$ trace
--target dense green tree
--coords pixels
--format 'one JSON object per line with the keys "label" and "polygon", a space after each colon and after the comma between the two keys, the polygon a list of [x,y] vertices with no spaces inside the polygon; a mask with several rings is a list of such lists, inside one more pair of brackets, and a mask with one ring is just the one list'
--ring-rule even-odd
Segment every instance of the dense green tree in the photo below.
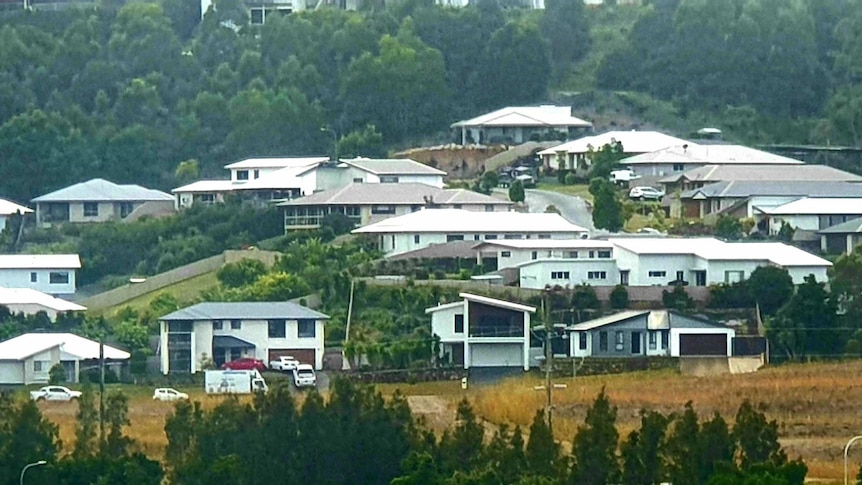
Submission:
{"label": "dense green tree", "polygon": [[837,305],[825,288],[825,283],[817,282],[813,274],[805,277],[804,283],[798,286],[796,292],[787,304],[766,322],[767,336],[772,344],[772,350],[789,358],[798,358],[808,355],[831,355],[843,353],[843,346],[846,336],[841,329],[837,328]]}
{"label": "dense green tree", "polygon": [[266,265],[261,261],[254,259],[245,259],[235,262],[227,263],[219,269],[216,276],[221,284],[227,287],[236,288],[252,284],[267,272]]}
{"label": "dense green tree", "polygon": [[566,66],[571,66],[578,61],[584,58],[589,51],[591,42],[585,8],[583,2],[574,2],[563,0],[546,0],[541,22],[541,29],[547,40],[550,48],[550,57],[556,69]]}
{"label": "dense green tree", "polygon": [[786,269],[773,266],[761,266],[754,270],[744,284],[750,296],[759,307],[762,315],[765,317],[773,315],[784,305],[789,302],[794,292],[794,286],[792,278]]}
{"label": "dense green tree", "polygon": [[629,304],[629,297],[627,289],[624,285],[617,285],[611,293],[610,296],[610,303],[612,308],[619,310],[628,308]]}
{"label": "dense green tree", "polygon": [[508,195],[510,200],[515,203],[523,203],[526,195],[523,184],[520,180],[515,180],[510,186],[508,191]]}
{"label": "dense green tree", "polygon": [[480,458],[484,452],[484,431],[468,401],[464,399],[459,403],[456,413],[456,422],[455,429],[450,433],[445,433],[441,439],[439,452],[441,459],[441,466],[446,473],[450,474],[457,470],[467,472],[474,470],[478,466]]}
{"label": "dense green tree", "polygon": [[720,215],[717,219],[715,225],[715,236],[725,240],[734,241],[742,238],[743,234],[742,225],[738,218],[726,215]]}
{"label": "dense green tree", "polygon": [[554,441],[552,430],[543,410],[538,410],[531,425],[529,437],[525,450],[525,455],[528,468],[532,475],[559,479],[560,446]]}
{"label": "dense green tree", "polygon": [[384,144],[383,134],[379,133],[374,125],[367,125],[359,131],[353,131],[342,137],[338,140],[337,145],[338,154],[339,158],[354,158],[358,157],[375,158],[386,158],[387,154]]}
{"label": "dense green tree", "polygon": [[623,227],[624,223],[621,204],[617,197],[616,191],[614,185],[605,178],[595,177],[590,182],[589,191],[594,200],[593,204],[592,217],[593,222],[596,228],[601,229],[606,229],[612,232],[619,232]]}
{"label": "dense green tree", "polygon": [[665,444],[665,435],[669,421],[667,417],[657,412],[641,410],[641,429],[630,433],[627,440],[621,445],[621,457],[623,462],[622,473],[622,483],[633,485],[652,485],[666,481],[667,476],[662,451]]}
{"label": "dense green tree", "polygon": [[495,32],[488,41],[482,59],[483,65],[479,75],[485,79],[494,79],[494,83],[484,83],[484,89],[480,94],[483,106],[500,108],[501,100],[506,100],[506,104],[515,106],[533,103],[546,97],[551,71],[551,66],[548,50],[548,45],[537,25],[523,21],[511,21]]}
{"label": "dense green tree", "polygon": [[617,408],[611,405],[603,389],[588,410],[584,425],[579,427],[573,441],[573,463],[570,483],[588,485],[604,485],[610,483],[617,483],[620,477],[620,469],[616,449],[619,436],[615,426],[617,414]]}

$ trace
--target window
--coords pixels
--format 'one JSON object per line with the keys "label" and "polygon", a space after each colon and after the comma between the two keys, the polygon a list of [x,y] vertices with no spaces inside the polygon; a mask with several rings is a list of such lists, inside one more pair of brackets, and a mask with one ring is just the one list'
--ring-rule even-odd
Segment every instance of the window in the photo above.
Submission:
{"label": "window", "polygon": [[600,331],[599,334],[599,350],[602,351],[607,351],[608,349],[608,336],[607,331]]}
{"label": "window", "polygon": [[223,321],[221,320],[213,320],[212,323],[212,329],[215,330],[222,330],[223,328]]}
{"label": "window", "polygon": [[230,326],[232,330],[240,330],[242,327],[241,322],[242,324],[241,320],[231,320]]}
{"label": "window", "polygon": [[648,345],[650,350],[656,350],[657,346],[657,332],[653,331],[651,331],[648,335]]}
{"label": "window", "polygon": [[602,280],[607,278],[607,274],[606,271],[589,271],[588,274],[588,279],[593,280],[602,279]]}
{"label": "window", "polygon": [[373,205],[371,210],[372,214],[395,214],[395,205]]}
{"label": "window", "polygon": [[462,209],[462,204],[454,204],[453,207],[455,209]]}
{"label": "window", "polygon": [[236,176],[237,180],[248,180],[249,178],[249,174],[248,170],[239,170],[236,172]]}
{"label": "window", "polygon": [[360,177],[356,177],[358,178],[353,178],[353,183],[362,183],[363,181],[364,180]]}
{"label": "window", "polygon": [[484,236],[485,241],[486,240],[497,240],[498,238],[499,237],[495,234],[488,234]]}
{"label": "window", "polygon": [[414,239],[413,237],[414,244],[420,244],[420,239],[421,241],[420,235],[416,234],[418,235],[414,235]]}
{"label": "window", "polygon": [[661,333],[661,347],[662,349],[666,349],[668,348],[669,340],[669,331],[667,330],[662,330]]}
{"label": "window", "polygon": [[744,277],[744,271],[725,271],[725,283],[734,283],[741,282]]}
{"label": "window", "polygon": [[479,234],[475,234],[473,237],[473,238],[475,241],[479,241],[480,240],[480,236]]}
{"label": "window", "polygon": [[536,260],[538,256],[538,252],[536,251],[532,251],[531,254],[531,258],[532,260]]}
{"label": "window", "polygon": [[578,251],[569,251],[568,254],[568,258],[577,259],[578,257]]}
{"label": "window", "polygon": [[37,283],[38,281],[38,276],[36,272],[31,272],[30,275],[30,282],[33,283]]}
{"label": "window", "polygon": [[286,338],[286,321],[281,319],[274,319],[272,320],[268,320],[268,338]]}
{"label": "window", "polygon": [[601,250],[597,252],[598,258],[608,259],[611,258],[611,251],[609,250]]}
{"label": "window", "polygon": [[33,360],[33,371],[38,373],[43,372],[47,372],[50,368],[50,361],[38,360]]}
{"label": "window", "polygon": [[488,204],[484,206],[484,211],[487,212],[494,212],[495,210],[494,205],[493,205]]}
{"label": "window", "polygon": [[253,172],[253,177],[254,179],[258,179],[260,176],[260,171],[256,169]]}
{"label": "window", "polygon": [[567,280],[570,279],[570,272],[568,271],[559,271],[555,272],[551,272],[551,279],[563,279]]}
{"label": "window", "polygon": [[399,177],[397,176],[380,176],[379,179],[380,183],[398,183],[399,181]]}
{"label": "window", "polygon": [[463,333],[464,331],[464,315],[455,315],[454,318],[454,332],[457,333]]}
{"label": "window", "polygon": [[69,284],[69,272],[49,272],[49,284]]}
{"label": "window", "polygon": [[86,217],[94,217],[98,216],[98,203],[92,202],[85,202],[83,205],[83,215]]}
{"label": "window", "polygon": [[120,216],[121,218],[125,218],[134,210],[134,206],[132,203],[128,202],[122,202],[119,204],[120,210]]}
{"label": "window", "polygon": [[588,333],[586,332],[579,332],[579,349],[581,350],[585,350],[587,349],[587,345]]}
{"label": "window", "polygon": [[501,258],[507,258],[511,257],[511,251],[502,251],[501,254]]}
{"label": "window", "polygon": [[211,204],[215,202],[215,195],[211,193],[203,193],[205,194],[200,194],[199,198],[201,202],[207,204]]}
{"label": "window", "polygon": [[463,235],[447,235],[446,237],[447,242],[457,241],[461,241],[465,239]]}
{"label": "window", "polygon": [[504,237],[504,239],[522,239],[524,238],[522,234],[505,234]]}
{"label": "window", "polygon": [[298,338],[315,338],[316,334],[316,321],[313,319],[301,319],[297,321],[298,331]]}
{"label": "window", "polygon": [[673,166],[673,171],[684,171],[685,169],[685,168],[684,164],[680,163],[674,163]]}
{"label": "window", "polygon": [[662,278],[666,277],[666,271],[649,271],[647,275],[651,278]]}
{"label": "window", "polygon": [[616,331],[615,334],[615,350],[619,352],[623,350],[624,348],[624,335],[623,331]]}
{"label": "window", "polygon": [[594,258],[595,256],[595,251],[591,251],[593,250],[589,251],[589,258]]}
{"label": "window", "polygon": [[538,239],[549,239],[551,238],[550,234],[539,234],[537,238]]}

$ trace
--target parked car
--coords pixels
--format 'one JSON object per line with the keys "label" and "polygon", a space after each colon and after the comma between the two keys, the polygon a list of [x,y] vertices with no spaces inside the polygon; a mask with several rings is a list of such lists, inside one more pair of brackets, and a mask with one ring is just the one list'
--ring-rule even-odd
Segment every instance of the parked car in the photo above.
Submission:
{"label": "parked car", "polygon": [[81,391],[74,391],[62,386],[47,386],[35,391],[31,391],[30,396],[31,400],[38,401],[42,400],[49,401],[71,401],[77,399],[82,395]]}
{"label": "parked car", "polygon": [[292,356],[281,356],[276,360],[272,360],[269,364],[270,369],[275,370],[287,372],[288,371],[292,371],[297,368],[301,363]]}
{"label": "parked car", "polygon": [[156,388],[153,396],[153,400],[165,401],[169,401],[188,400],[189,398],[188,394],[178,391],[172,388]]}
{"label": "parked car", "polygon": [[316,376],[313,367],[308,364],[300,364],[293,371],[293,375],[294,385],[297,387],[311,387],[316,386]]}
{"label": "parked car", "polygon": [[266,366],[262,360],[248,357],[244,357],[226,363],[222,365],[222,369],[229,370],[256,370],[259,372],[266,370]]}
{"label": "parked car", "polygon": [[609,180],[612,182],[617,183],[629,182],[640,178],[640,176],[635,174],[631,169],[625,169],[619,170],[611,171]]}
{"label": "parked car", "polygon": [[661,200],[665,196],[665,192],[661,190],[650,187],[640,186],[634,187],[629,191],[629,197],[633,199],[639,199],[643,200],[647,199],[654,200]]}

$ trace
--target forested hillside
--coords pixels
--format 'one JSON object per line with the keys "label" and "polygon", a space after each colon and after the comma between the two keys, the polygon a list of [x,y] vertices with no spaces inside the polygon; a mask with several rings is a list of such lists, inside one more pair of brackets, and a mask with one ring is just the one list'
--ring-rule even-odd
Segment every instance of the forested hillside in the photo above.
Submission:
{"label": "forested hillside", "polygon": [[499,107],[553,100],[558,90],[628,90],[673,103],[682,117],[696,111],[745,141],[860,143],[862,119],[862,7],[854,0],[654,0],[645,6],[584,7],[579,1],[547,0],[545,10],[502,8],[498,0],[476,0],[462,9],[437,7],[432,0],[405,0],[394,5],[349,12],[328,8],[267,19],[265,26],[253,26],[240,0],[218,0],[202,21],[197,1],[126,2],[113,0],[94,8],[42,11],[3,12],[0,24],[0,195],[21,201],[94,176],[167,190],[195,176],[222,176],[224,163],[252,156],[332,154],[334,137],[342,140],[345,155],[381,153],[384,149],[445,140],[448,123]]}

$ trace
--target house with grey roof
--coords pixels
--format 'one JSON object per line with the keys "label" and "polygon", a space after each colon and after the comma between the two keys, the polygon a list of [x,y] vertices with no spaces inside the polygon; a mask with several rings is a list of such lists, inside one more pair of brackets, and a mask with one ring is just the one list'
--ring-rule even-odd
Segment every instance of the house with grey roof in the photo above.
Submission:
{"label": "house with grey roof", "polygon": [[759,164],[755,165],[735,164],[730,165],[710,164],[665,177],[659,181],[665,188],[666,193],[670,193],[676,190],[685,191],[720,182],[780,182],[784,181],[791,182],[807,181],[812,182],[862,182],[862,177],[848,172],[824,165],[794,164]]}
{"label": "house with grey roof", "polygon": [[363,226],[426,208],[450,208],[487,212],[508,211],[511,202],[464,189],[444,189],[420,183],[408,182],[404,183],[380,184],[351,183],[341,188],[319,192],[302,198],[286,201],[279,204],[285,210],[285,231],[297,229],[310,229],[319,227],[321,222],[327,215],[336,213],[345,215],[357,226]]}
{"label": "house with grey roof", "polygon": [[361,157],[350,159],[340,159],[338,163],[323,165],[319,171],[316,190],[329,190],[343,187],[351,183],[391,184],[402,183],[418,183],[434,187],[443,188],[443,177],[446,176],[446,172],[408,158],[390,159],[373,159]]}
{"label": "house with grey roof", "polygon": [[820,249],[824,252],[830,254],[848,254],[852,253],[854,249],[862,243],[862,216],[821,230],[817,233],[820,239]]}
{"label": "house with grey roof", "polygon": [[[100,343],[69,333],[28,333],[0,342],[0,385],[25,385],[49,382],[51,368],[59,363],[64,369],[67,382],[77,383],[82,369],[97,367],[100,356]],[[108,368],[118,369],[131,357],[128,352],[103,344],[102,354]]]}
{"label": "house with grey roof", "polygon": [[57,224],[91,222],[101,222],[126,219],[145,206],[149,215],[173,213],[174,207],[174,197],[167,193],[133,184],[121,185],[102,179],[96,178],[67,187],[32,199],[36,207],[37,224],[42,227],[49,227]]}
{"label": "house with grey roof", "polygon": [[583,133],[592,128],[592,123],[572,116],[571,107],[565,106],[542,105],[526,107],[506,107],[466,120],[458,121],[450,126],[458,143],[462,145],[499,143],[520,144],[529,141],[539,141],[543,139],[566,140]]}
{"label": "house with grey roof", "polygon": [[621,159],[618,164],[629,168],[637,175],[644,177],[666,177],[681,173],[708,165],[776,165],[783,166],[804,164],[801,161],[740,145],[726,144],[706,144],[702,143],[696,143],[678,145]]}
{"label": "house with grey roof", "polygon": [[280,357],[289,355],[320,370],[323,365],[325,323],[329,316],[292,302],[203,302],[171,313],[160,318],[160,342],[159,346],[160,368],[163,373],[195,373],[203,370],[209,361],[218,366],[230,361],[245,357],[260,359],[267,363]]}

